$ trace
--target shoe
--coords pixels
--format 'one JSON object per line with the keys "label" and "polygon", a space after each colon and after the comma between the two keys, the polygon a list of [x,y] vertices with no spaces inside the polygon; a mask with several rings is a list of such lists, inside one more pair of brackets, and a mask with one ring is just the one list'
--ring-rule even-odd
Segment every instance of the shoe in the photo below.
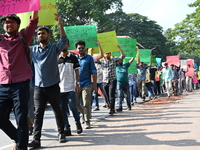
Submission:
{"label": "shoe", "polygon": [[28,147],[37,148],[41,147],[41,145],[40,141],[36,142],[37,141],[33,140],[29,143],[28,142]]}
{"label": "shoe", "polygon": [[100,110],[97,106],[93,111],[97,111]]}
{"label": "shoe", "polygon": [[29,135],[32,135],[33,131],[33,127],[29,127]]}
{"label": "shoe", "polygon": [[68,129],[64,130],[65,137],[66,136],[71,136],[72,134],[71,135],[71,130],[69,129]]}
{"label": "shoe", "polygon": [[81,123],[77,123],[79,124],[76,124],[77,130],[77,134],[81,134],[83,130],[82,129]]}
{"label": "shoe", "polygon": [[137,103],[137,101],[135,99],[135,103]]}
{"label": "shoe", "polygon": [[112,115],[115,113],[115,110],[110,110],[109,114]]}
{"label": "shoe", "polygon": [[91,128],[90,123],[91,122],[86,121],[86,124],[85,129],[90,129]]}
{"label": "shoe", "polygon": [[151,96],[150,98],[149,96],[149,100],[152,100]]}
{"label": "shoe", "polygon": [[62,143],[66,142],[66,139],[65,134],[60,134],[58,135],[59,139],[59,142]]}
{"label": "shoe", "polygon": [[118,112],[122,112],[122,108],[120,107],[117,109],[115,110]]}
{"label": "shoe", "polygon": [[134,106],[134,102],[131,102],[131,105]]}
{"label": "shoe", "polygon": [[131,110],[131,107],[128,107],[128,110]]}
{"label": "shoe", "polygon": [[105,108],[108,106],[104,105],[102,106]]}

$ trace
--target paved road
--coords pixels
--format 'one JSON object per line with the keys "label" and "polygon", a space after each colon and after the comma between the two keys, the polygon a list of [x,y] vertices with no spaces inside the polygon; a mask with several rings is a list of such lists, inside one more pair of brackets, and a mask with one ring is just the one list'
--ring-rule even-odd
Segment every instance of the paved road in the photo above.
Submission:
{"label": "paved road", "polygon": [[[170,103],[159,105],[150,102],[146,103],[140,103],[134,106],[132,111],[124,110],[120,113],[116,113],[113,117],[108,115],[108,110],[101,107],[99,112],[92,112],[92,129],[84,130],[81,135],[77,135],[76,132],[73,117],[70,116],[70,122],[72,126],[72,132],[73,136],[67,137],[68,143],[58,143],[56,125],[53,113],[50,107],[47,107],[43,129],[43,135],[41,140],[42,144],[42,149],[49,150],[86,150],[84,149],[91,150],[125,150],[174,150],[200,150],[200,90],[198,90],[179,100],[175,103]],[[12,145],[10,139],[0,130],[0,150],[10,150]],[[10,119],[14,121],[13,114],[12,114]],[[103,101],[101,98],[101,106]]]}

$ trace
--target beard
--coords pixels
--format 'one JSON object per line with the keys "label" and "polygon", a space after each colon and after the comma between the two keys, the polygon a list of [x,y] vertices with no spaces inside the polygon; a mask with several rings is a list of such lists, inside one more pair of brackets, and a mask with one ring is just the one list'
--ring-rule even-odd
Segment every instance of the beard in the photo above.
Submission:
{"label": "beard", "polygon": [[47,43],[48,42],[48,38],[46,39],[39,39],[37,40],[41,43]]}

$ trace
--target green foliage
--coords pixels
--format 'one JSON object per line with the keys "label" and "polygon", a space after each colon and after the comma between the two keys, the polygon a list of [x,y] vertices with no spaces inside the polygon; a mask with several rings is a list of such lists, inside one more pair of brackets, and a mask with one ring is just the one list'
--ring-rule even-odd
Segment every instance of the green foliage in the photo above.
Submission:
{"label": "green foliage", "polygon": [[[75,0],[56,0],[56,3],[58,7],[58,11],[61,16],[63,19],[64,26],[84,25],[93,24],[97,24],[101,21],[104,20],[104,17],[107,10],[112,9],[121,10],[122,5],[122,1],[120,0]],[[57,25],[52,27],[54,40],[55,39],[58,40],[59,32],[58,27]]]}
{"label": "green foliage", "polygon": [[104,21],[103,21],[98,24],[98,31],[101,32],[105,32],[115,30],[118,36],[123,36],[125,35],[137,39],[137,41],[147,49],[150,49],[155,48],[155,50],[153,50],[153,55],[164,58],[165,46],[166,39],[163,35],[162,33],[163,31],[162,27],[152,20],[150,20],[146,17],[136,13],[128,14],[125,13],[121,11],[115,11],[117,12],[105,15],[105,20],[110,20],[105,23]]}
{"label": "green foliage", "polygon": [[174,51],[183,52],[187,52],[187,53],[196,55],[200,56],[200,47],[199,49],[200,43],[199,35],[200,31],[200,0],[197,0],[193,3],[188,5],[191,7],[196,7],[195,12],[192,13],[187,15],[187,17],[181,22],[176,24],[174,29],[171,31],[172,37],[173,35],[172,40],[176,41],[176,46],[175,46],[171,49]]}

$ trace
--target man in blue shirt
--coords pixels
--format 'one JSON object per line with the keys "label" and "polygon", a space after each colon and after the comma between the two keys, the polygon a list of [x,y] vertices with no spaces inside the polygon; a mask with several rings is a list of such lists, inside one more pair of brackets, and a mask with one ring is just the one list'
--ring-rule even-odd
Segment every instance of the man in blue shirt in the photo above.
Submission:
{"label": "man in blue shirt", "polygon": [[119,105],[118,109],[116,109],[117,112],[121,112],[122,110],[122,103],[124,96],[125,93],[128,109],[129,110],[131,110],[130,99],[130,94],[128,80],[128,67],[131,65],[135,58],[133,58],[127,63],[123,64],[123,59],[121,59],[119,60],[117,65],[116,68],[117,83],[118,97],[118,103]]}
{"label": "man in blue shirt", "polygon": [[60,27],[60,36],[61,36],[60,40],[56,43],[51,44],[49,43],[50,33],[49,29],[46,27],[39,27],[37,30],[37,36],[39,43],[41,44],[30,47],[30,49],[32,53],[32,59],[35,69],[35,88],[34,93],[35,113],[33,135],[33,140],[27,145],[30,147],[36,148],[41,147],[40,139],[41,137],[41,132],[43,121],[44,112],[48,101],[51,105],[54,112],[59,133],[59,142],[66,142],[66,139],[64,133],[64,122],[62,112],[60,106],[60,89],[59,84],[60,80],[58,67],[57,62],[57,57],[60,53],[62,49],[64,49],[67,43],[67,39],[66,35],[64,31],[61,17],[57,14],[55,14],[56,16],[55,20],[57,20]]}
{"label": "man in blue shirt", "polygon": [[[81,67],[79,70],[80,80],[80,87],[81,89],[79,93],[77,93],[77,107],[80,113],[82,113],[83,120],[84,119],[86,119],[86,129],[90,129],[91,110],[91,92],[92,88],[91,81],[91,76],[92,74],[94,92],[97,93],[97,73],[93,58],[93,57],[85,53],[85,48],[86,44],[85,42],[80,40],[75,43],[76,48],[79,53],[77,56],[79,63]],[[80,103],[81,97],[82,95],[83,105],[82,107]],[[86,116],[85,117],[84,111],[86,112]]]}
{"label": "man in blue shirt", "polygon": [[[144,63],[142,62],[140,62],[140,54],[138,54],[138,64],[136,65],[138,72],[138,80],[137,82],[138,86],[138,90],[141,95],[143,101],[145,101],[146,96],[145,93],[145,84],[146,74],[146,70],[147,70],[149,66],[144,66]],[[150,67],[151,65],[151,60],[150,62]]]}

